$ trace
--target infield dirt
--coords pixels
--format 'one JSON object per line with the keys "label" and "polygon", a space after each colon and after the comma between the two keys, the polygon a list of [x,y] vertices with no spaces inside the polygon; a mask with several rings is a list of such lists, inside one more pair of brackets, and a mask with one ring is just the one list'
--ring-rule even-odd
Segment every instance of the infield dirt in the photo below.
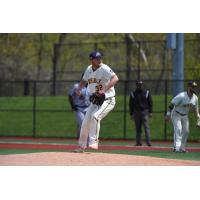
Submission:
{"label": "infield dirt", "polygon": [[200,166],[200,161],[177,160],[173,159],[158,158],[145,156],[125,155],[116,154],[100,153],[87,152],[85,153],[58,152],[57,152],[47,152],[43,153],[34,153],[24,154],[4,155],[0,155],[0,166]]}

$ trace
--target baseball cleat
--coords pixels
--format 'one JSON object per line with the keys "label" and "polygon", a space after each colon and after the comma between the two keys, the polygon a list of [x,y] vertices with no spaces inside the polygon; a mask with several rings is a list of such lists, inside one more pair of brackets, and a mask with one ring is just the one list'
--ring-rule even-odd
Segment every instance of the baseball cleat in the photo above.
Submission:
{"label": "baseball cleat", "polygon": [[181,153],[185,153],[189,152],[185,149],[180,150]]}
{"label": "baseball cleat", "polygon": [[76,149],[73,151],[76,153],[84,153],[85,151],[85,149],[80,147]]}
{"label": "baseball cleat", "polygon": [[92,144],[91,143],[88,147],[88,148],[96,150],[98,149],[98,144],[96,143]]}
{"label": "baseball cleat", "polygon": [[136,143],[135,147],[136,146],[142,146],[142,144],[140,143]]}

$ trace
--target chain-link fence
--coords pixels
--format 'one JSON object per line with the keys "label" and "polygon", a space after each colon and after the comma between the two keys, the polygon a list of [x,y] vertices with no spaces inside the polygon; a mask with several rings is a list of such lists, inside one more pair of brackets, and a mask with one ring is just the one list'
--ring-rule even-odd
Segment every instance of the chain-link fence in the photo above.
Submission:
{"label": "chain-link fence", "polygon": [[[0,136],[22,136],[45,137],[65,137],[67,138],[76,137],[76,126],[74,113],[71,111],[67,95],[69,90],[76,81],[73,80],[69,81],[56,81],[56,96],[51,96],[53,84],[52,81],[21,81],[16,82],[12,81],[8,82],[0,82]],[[129,115],[129,95],[131,91],[135,89],[135,80],[129,81],[121,80],[116,86],[116,105],[114,109],[106,118],[102,120],[100,136],[102,138],[119,139],[135,139],[135,129],[134,124]],[[144,83],[144,87],[150,90],[153,98],[153,117],[150,119],[151,135],[152,140],[169,140],[173,138],[173,132],[171,124],[165,124],[164,117],[171,98],[172,88],[173,81],[169,80],[146,80]],[[191,128],[190,139],[198,139],[198,131],[195,127],[195,117],[192,113],[190,116]],[[197,91],[199,95],[200,87],[198,86]],[[200,81],[196,80],[199,86],[200,85]]]}

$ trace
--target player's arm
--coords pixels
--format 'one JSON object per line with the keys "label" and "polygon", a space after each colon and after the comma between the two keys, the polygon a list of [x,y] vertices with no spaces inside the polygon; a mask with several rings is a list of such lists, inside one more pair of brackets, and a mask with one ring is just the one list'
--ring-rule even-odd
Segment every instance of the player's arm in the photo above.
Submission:
{"label": "player's arm", "polygon": [[200,130],[200,117],[199,110],[198,99],[197,97],[196,104],[196,112],[197,120],[196,124],[197,128],[199,128]]}
{"label": "player's arm", "polygon": [[197,97],[196,106],[195,105],[196,110],[195,108],[197,119],[199,119],[200,120],[199,108],[198,99]]}
{"label": "player's arm", "polygon": [[152,116],[153,108],[153,102],[152,97],[150,92],[150,90],[147,98],[149,110],[149,116],[151,117]]}
{"label": "player's arm", "polygon": [[168,110],[165,116],[165,120],[168,121],[170,120],[171,112],[173,109],[174,108],[174,104],[171,102],[168,108]]}
{"label": "player's arm", "polygon": [[79,83],[79,84],[76,90],[76,93],[79,97],[81,94],[81,89],[85,86],[87,82],[86,81],[82,79]]}
{"label": "player's arm", "polygon": [[116,84],[119,80],[118,76],[115,74],[111,77],[111,78],[109,82],[105,85],[104,92],[108,91],[109,89],[115,85],[116,85]]}
{"label": "player's arm", "polygon": [[73,98],[71,95],[68,95],[69,102],[71,106],[71,109],[75,111],[77,110],[76,106],[74,105]]}
{"label": "player's arm", "polygon": [[133,116],[134,112],[134,96],[133,92],[131,92],[129,100],[129,110],[130,116]]}

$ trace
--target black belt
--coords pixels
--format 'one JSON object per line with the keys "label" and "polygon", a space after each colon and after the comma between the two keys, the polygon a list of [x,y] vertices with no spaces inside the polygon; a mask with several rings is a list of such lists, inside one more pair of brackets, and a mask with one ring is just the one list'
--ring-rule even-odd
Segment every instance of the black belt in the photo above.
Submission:
{"label": "black belt", "polygon": [[81,106],[75,105],[76,108],[87,108],[89,106]]}
{"label": "black belt", "polygon": [[177,111],[175,112],[182,116],[186,116],[188,114],[183,114]]}
{"label": "black belt", "polygon": [[113,98],[114,97],[116,96],[114,96],[112,97],[105,98],[105,100],[109,100]]}

